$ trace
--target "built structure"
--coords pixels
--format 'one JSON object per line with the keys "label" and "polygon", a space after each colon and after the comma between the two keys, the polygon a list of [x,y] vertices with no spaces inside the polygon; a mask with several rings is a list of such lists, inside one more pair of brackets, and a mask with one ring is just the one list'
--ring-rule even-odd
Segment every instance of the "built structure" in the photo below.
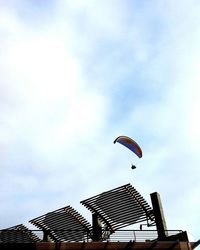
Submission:
{"label": "built structure", "polygon": [[[77,250],[98,250],[102,249],[115,250],[122,250],[131,249],[135,250],[144,249],[172,249],[176,250],[180,249],[184,250],[188,249],[192,250],[200,244],[200,241],[194,242],[189,242],[186,231],[178,230],[168,230],[166,224],[162,206],[160,196],[157,192],[150,194],[152,204],[150,206],[139,192],[130,184],[126,184],[82,201],[81,204],[91,211],[91,223],[85,219],[82,215],[69,205],[65,207],[47,213],[31,220],[29,222],[37,228],[36,230],[30,230],[22,224],[0,230],[0,249],[33,249],[44,250],[48,249]],[[137,225],[139,229],[131,229]]]}

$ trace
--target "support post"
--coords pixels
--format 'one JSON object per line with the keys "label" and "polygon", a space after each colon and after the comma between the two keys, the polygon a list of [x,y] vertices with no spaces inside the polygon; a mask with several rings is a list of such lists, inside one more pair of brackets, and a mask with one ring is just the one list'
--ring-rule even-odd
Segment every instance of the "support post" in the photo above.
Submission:
{"label": "support post", "polygon": [[92,223],[93,231],[93,235],[92,237],[93,241],[101,241],[102,239],[102,226],[97,213],[93,213],[95,214],[92,214]]}
{"label": "support post", "polygon": [[155,219],[158,235],[158,240],[165,240],[168,235],[167,232],[167,228],[165,219],[164,214],[160,197],[159,193],[155,192],[151,194],[150,193],[151,199],[151,200],[153,208]]}
{"label": "support post", "polygon": [[49,235],[49,234],[48,230],[43,230],[43,242],[51,242]]}

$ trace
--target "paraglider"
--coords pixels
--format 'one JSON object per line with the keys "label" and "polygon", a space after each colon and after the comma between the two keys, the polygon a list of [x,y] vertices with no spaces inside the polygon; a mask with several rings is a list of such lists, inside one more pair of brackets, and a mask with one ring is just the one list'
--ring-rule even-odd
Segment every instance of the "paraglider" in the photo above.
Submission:
{"label": "paraglider", "polygon": [[113,143],[116,143],[117,142],[121,144],[129,149],[133,152],[140,158],[142,157],[142,151],[139,145],[132,139],[126,136],[120,136],[116,138]]}
{"label": "paraglider", "polygon": [[131,167],[131,169],[136,169],[136,166],[132,164]]}

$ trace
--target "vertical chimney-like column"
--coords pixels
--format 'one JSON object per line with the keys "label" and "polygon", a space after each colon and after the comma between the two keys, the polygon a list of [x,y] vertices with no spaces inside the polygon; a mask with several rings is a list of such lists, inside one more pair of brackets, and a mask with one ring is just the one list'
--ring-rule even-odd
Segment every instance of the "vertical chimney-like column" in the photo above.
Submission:
{"label": "vertical chimney-like column", "polygon": [[158,235],[158,240],[163,240],[168,236],[167,232],[167,228],[165,219],[164,214],[160,197],[159,193],[155,192],[151,194],[150,193],[151,199],[151,200],[153,208],[155,219]]}

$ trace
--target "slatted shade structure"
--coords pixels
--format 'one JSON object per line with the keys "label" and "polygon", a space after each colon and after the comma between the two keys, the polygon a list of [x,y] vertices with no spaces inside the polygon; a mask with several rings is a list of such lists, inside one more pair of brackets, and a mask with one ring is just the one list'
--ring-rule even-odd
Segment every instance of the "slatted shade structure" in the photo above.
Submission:
{"label": "slatted shade structure", "polygon": [[54,241],[82,241],[90,234],[91,230],[91,226],[89,222],[83,217],[74,209],[70,206],[65,207],[46,214],[31,220],[30,219],[30,223],[31,223],[48,234]]}
{"label": "slatted shade structure", "polygon": [[25,226],[22,224],[20,224],[15,226],[1,230],[0,231],[0,242],[5,243],[30,243],[37,242],[41,241],[34,233]]}
{"label": "slatted shade structure", "polygon": [[155,219],[152,208],[148,204],[145,200],[136,189],[129,184],[127,184],[122,186],[100,194],[80,202],[93,213],[97,214],[99,218],[111,232],[113,232],[118,229],[137,223],[145,221],[149,221],[154,224]]}

